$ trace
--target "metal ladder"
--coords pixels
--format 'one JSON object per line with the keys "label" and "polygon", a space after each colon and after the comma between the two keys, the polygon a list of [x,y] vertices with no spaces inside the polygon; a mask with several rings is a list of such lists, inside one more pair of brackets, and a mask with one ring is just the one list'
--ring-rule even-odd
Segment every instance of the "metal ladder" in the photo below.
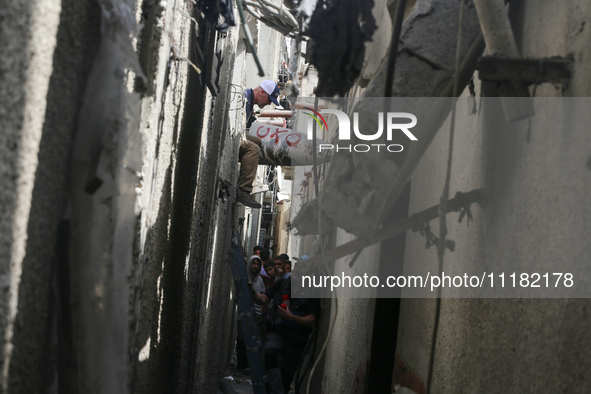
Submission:
{"label": "metal ladder", "polygon": [[232,243],[232,255],[231,264],[235,287],[238,310],[238,316],[240,320],[247,352],[247,357],[249,365],[253,389],[253,393],[258,394],[267,394],[265,385],[267,378],[265,373],[264,358],[264,350],[263,341],[259,325],[256,320],[256,315],[253,302],[248,285],[248,278],[245,264],[240,244],[238,240],[238,236],[234,235]]}

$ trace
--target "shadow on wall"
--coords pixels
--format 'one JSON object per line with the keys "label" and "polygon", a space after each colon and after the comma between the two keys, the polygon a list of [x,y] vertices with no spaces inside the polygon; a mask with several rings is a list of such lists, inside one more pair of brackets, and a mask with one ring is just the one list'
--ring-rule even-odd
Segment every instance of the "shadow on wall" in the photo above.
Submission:
{"label": "shadow on wall", "polygon": [[[132,341],[134,348],[131,357],[136,366],[132,372],[131,384],[134,392],[163,392],[167,391],[182,392],[190,385],[190,335],[198,328],[191,324],[187,327],[188,317],[199,312],[192,306],[196,303],[187,297],[187,292],[200,283],[192,281],[185,270],[185,265],[192,267],[196,264],[192,241],[192,227],[197,217],[194,212],[195,192],[199,181],[200,149],[203,120],[205,89],[197,74],[189,70],[187,86],[178,86],[178,77],[174,88],[180,91],[185,90],[185,101],[176,114],[173,139],[177,144],[171,150],[171,163],[175,162],[173,173],[171,168],[167,169],[166,179],[163,186],[163,199],[160,205],[156,222],[149,232],[148,241],[151,249],[146,253],[146,259],[143,263],[140,294],[136,294],[134,307],[139,320],[136,324],[136,336]],[[211,41],[213,34],[202,34],[199,38],[191,37],[191,46],[204,44],[195,40]],[[182,124],[179,124],[179,111],[182,111]]]}
{"label": "shadow on wall", "polygon": [[[63,219],[67,214],[67,195],[72,144],[85,83],[100,40],[100,10],[96,3],[65,0],[62,4],[55,51],[53,57],[53,70],[46,99],[47,104],[40,145],[29,219],[27,230],[27,243],[18,297],[18,313],[15,320],[12,354],[8,379],[8,386],[11,392],[36,392],[54,386],[69,388],[76,387],[75,375],[72,371],[72,345],[70,313],[68,296],[69,292],[68,267],[68,221]],[[21,12],[21,16],[27,19],[22,26],[30,26],[30,8],[28,12]],[[13,67],[20,72],[25,73],[28,67]],[[12,89],[11,95],[18,97],[19,93]],[[28,8],[33,6],[33,2],[26,2]],[[23,115],[12,112],[11,117]],[[11,58],[18,54],[13,52]],[[28,40],[28,36],[20,39]]]}
{"label": "shadow on wall", "polygon": [[[11,52],[11,56],[0,59],[0,65],[2,81],[0,85],[0,98],[2,107],[7,107],[0,119],[0,125],[2,129],[2,143],[0,149],[2,177],[2,188],[0,192],[0,233],[3,237],[0,247],[2,257],[8,256],[8,260],[3,260],[0,272],[8,283],[3,284],[0,302],[1,309],[0,316],[0,326],[2,330],[0,337],[0,346],[2,353],[0,360],[0,369],[3,373],[3,385],[6,385],[5,363],[11,363],[11,356],[7,354],[6,341],[10,341],[11,334],[14,329],[10,316],[12,312],[10,307],[12,300],[11,288],[14,284],[11,277],[11,265],[12,247],[15,243],[13,228],[13,223],[18,219],[15,215],[19,196],[17,187],[18,173],[17,165],[21,148],[22,129],[25,115],[26,86],[28,55],[28,51],[21,48],[27,48],[31,37],[30,27],[33,2],[18,2],[3,10],[4,15],[11,15],[15,18],[3,18],[3,28],[0,32],[3,44],[15,43],[13,47],[6,45],[6,49]],[[11,76],[15,83],[10,84],[7,76]],[[25,26],[25,31],[21,31],[21,26]],[[9,69],[11,73],[3,73]],[[13,32],[6,38],[8,32]]]}
{"label": "shadow on wall", "polygon": [[[161,152],[161,133],[156,142],[156,157],[152,159],[157,163],[159,155],[168,153],[170,166],[166,170],[162,184],[161,195],[157,216],[153,224],[147,231],[143,256],[140,261],[136,261],[133,300],[132,308],[134,319],[130,333],[130,393],[165,392],[170,372],[166,362],[170,354],[162,344],[162,317],[168,315],[163,312],[164,298],[168,296],[169,287],[163,281],[164,272],[171,263],[171,240],[170,236],[172,215],[173,167],[178,140],[181,108],[176,105],[172,132],[170,152]],[[183,91],[182,81],[177,64],[175,71],[168,74],[162,94],[166,96],[169,93]],[[164,103],[160,108],[159,122],[161,128],[164,121],[166,107]],[[150,51],[152,47],[146,45],[147,49],[142,46],[140,50],[140,59],[144,50]],[[171,74],[176,76],[172,85],[168,85]],[[148,81],[154,77],[149,73]],[[163,98],[163,103],[171,99]],[[153,56],[148,56],[150,62]]]}
{"label": "shadow on wall", "polygon": [[165,291],[162,281],[163,272],[170,263],[170,249],[169,228],[172,185],[172,168],[168,167],[162,189],[162,196],[157,217],[153,225],[148,231],[146,242],[147,247],[144,260],[139,263],[134,298],[135,331],[132,331],[130,342],[131,358],[130,392],[144,393],[151,392],[164,392],[166,387],[164,378],[166,374],[165,369],[161,367],[165,361],[166,353],[161,346],[161,318],[163,302]]}

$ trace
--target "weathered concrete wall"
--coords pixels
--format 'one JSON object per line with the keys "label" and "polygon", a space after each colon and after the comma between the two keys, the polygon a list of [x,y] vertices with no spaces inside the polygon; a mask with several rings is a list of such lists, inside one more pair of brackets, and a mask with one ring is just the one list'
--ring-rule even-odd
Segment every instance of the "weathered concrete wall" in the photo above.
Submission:
{"label": "weathered concrete wall", "polygon": [[[15,393],[57,390],[94,393],[145,392],[213,392],[229,360],[233,348],[234,310],[228,248],[236,218],[232,186],[228,203],[218,198],[220,179],[236,184],[240,113],[231,109],[242,104],[230,82],[241,84],[248,69],[237,27],[222,37],[182,1],[48,1],[4,5],[1,12],[0,36],[5,55],[0,61],[0,123],[2,191],[0,252],[2,256],[0,310],[3,388]],[[275,72],[278,54],[277,35],[266,31],[262,48],[270,78]],[[219,73],[219,92],[202,82],[212,74],[211,61],[217,51],[224,58]],[[199,63],[190,48],[199,45],[205,54],[199,75],[186,59]],[[138,20],[144,28],[134,42]],[[234,71],[235,57],[242,56],[241,66]],[[195,27],[191,15],[201,21]]]}
{"label": "weathered concrete wall", "polygon": [[[23,283],[21,292],[22,274],[28,270],[24,267],[27,245],[29,219],[31,214],[36,172],[39,161],[38,157],[46,108],[46,99],[53,67],[53,58],[59,21],[60,4],[56,1],[19,4],[2,4],[0,36],[3,52],[14,55],[0,59],[0,68],[2,77],[0,92],[1,160],[0,166],[2,185],[0,195],[0,216],[2,240],[0,244],[0,254],[2,258],[0,269],[2,292],[0,303],[1,310],[0,315],[3,387],[6,391],[9,378],[11,358],[15,354],[13,341],[15,332],[20,330],[18,321],[19,301],[21,294],[27,292],[27,285]],[[31,383],[32,387],[39,387],[39,381]],[[12,367],[18,366],[18,360]]]}
{"label": "weathered concrete wall", "polygon": [[[455,214],[448,215],[449,238],[456,241],[456,252],[446,252],[445,266],[466,270],[477,268],[481,270],[500,269],[510,272],[515,260],[554,265],[559,270],[574,269],[591,259],[584,239],[590,230],[587,218],[591,217],[588,201],[590,173],[588,168],[590,136],[583,128],[571,129],[556,128],[555,132],[536,135],[536,123],[532,125],[531,142],[527,142],[527,122],[494,129],[481,127],[480,120],[493,115],[492,108],[482,107],[480,115],[468,116],[465,108],[460,109],[456,127],[451,186],[451,193],[484,187],[488,193],[487,208],[473,207],[474,222],[469,225],[457,224]],[[436,300],[404,299],[401,303],[397,353],[426,385],[430,359],[434,357],[435,366],[432,393],[476,392],[585,392],[589,390],[588,367],[589,341],[586,335],[590,324],[587,300],[511,300],[442,299],[437,347],[434,355],[430,351],[435,315]],[[536,88],[537,96],[589,96],[589,30],[590,6],[582,0],[560,5],[549,1],[524,1],[513,4],[512,19],[523,56],[538,57],[573,54],[576,61],[572,82],[563,94],[559,86],[544,84]],[[372,321],[373,309],[362,300],[340,300],[337,320],[322,367],[324,376],[323,387],[325,392],[345,392],[351,388],[357,367],[368,355],[371,333],[363,321]],[[449,124],[445,123],[412,178],[410,214],[438,204],[444,182]],[[419,234],[409,232],[407,236],[405,266],[419,265],[437,270],[436,248],[424,250],[425,241]],[[452,67],[455,50],[450,48],[449,53],[443,54],[445,67],[425,64],[396,71],[407,74],[396,87],[403,93],[409,80],[430,67],[445,75]],[[554,112],[543,114],[536,122],[564,125],[568,111],[586,111],[582,108],[557,108]],[[428,90],[447,80],[448,76],[417,80],[418,89]],[[426,36],[416,41],[421,54],[447,50],[434,47]],[[299,208],[298,184],[304,179],[303,170],[294,172],[294,210]],[[292,242],[302,251],[310,254],[315,248],[312,240]],[[384,88],[377,77],[373,82],[376,93]],[[434,220],[431,225],[437,235],[437,224]],[[401,56],[413,58],[413,54],[405,52]],[[444,18],[437,23],[448,24],[449,20]]]}
{"label": "weathered concrete wall", "polygon": [[[168,148],[169,142],[150,136],[148,148],[156,144],[169,157],[151,169],[156,182],[162,182],[161,202],[155,209],[156,200],[149,200],[153,207],[146,220],[158,220],[146,228],[146,240],[140,240],[140,248],[147,247],[137,271],[144,271],[141,292],[149,292],[136,296],[134,309],[139,314],[132,358],[139,361],[133,380],[134,390],[140,392],[150,391],[157,387],[161,390],[211,392],[215,390],[233,351],[234,313],[235,305],[231,295],[233,287],[229,262],[228,248],[233,233],[237,231],[236,205],[219,198],[219,180],[229,181],[231,197],[237,180],[237,153],[242,120],[242,93],[238,86],[250,87],[242,83],[247,72],[251,72],[237,26],[223,36],[199,24],[199,38],[188,41],[188,24],[180,31],[182,36],[174,38],[170,45],[179,44],[183,58],[191,56],[184,46],[200,45],[207,60],[219,51],[223,60],[219,75],[220,92],[213,92],[199,81],[200,77],[188,66],[188,80],[179,79],[162,66],[155,68],[158,78],[163,78],[173,88],[160,107],[156,99],[145,100],[144,106],[152,115],[151,124],[158,128],[157,133],[169,133],[166,122],[174,129],[172,145]],[[163,26],[180,26],[185,3],[179,2],[175,7],[174,20],[163,22]],[[153,186],[146,195],[159,196],[160,186]],[[207,78],[210,71],[205,64],[201,69]],[[277,46],[277,37],[265,45]],[[161,52],[160,59],[166,59],[166,49]],[[275,63],[277,54],[267,60]],[[159,85],[157,81],[153,85],[158,93]],[[150,237],[157,243],[150,246]],[[152,57],[144,55],[146,62]]]}
{"label": "weathered concrete wall", "polygon": [[[425,96],[438,92],[437,88],[449,79],[454,60],[457,31],[448,27],[458,25],[458,4],[450,1],[420,1],[405,24],[402,37],[403,43],[398,55],[396,73],[393,90],[395,96]],[[333,393],[349,392],[359,382],[366,382],[371,349],[375,300],[375,289],[365,288],[352,291],[336,292],[335,297],[339,297],[338,308],[331,308],[331,313],[337,313],[333,331],[329,338],[324,366],[324,374],[322,385],[324,392]],[[349,232],[360,234],[377,225],[378,221],[366,212],[360,215],[362,198],[368,196],[367,191],[378,189],[388,184],[386,176],[366,177],[366,172],[377,167],[367,163],[372,160],[365,157],[355,157],[356,161],[344,155],[335,155],[323,185],[322,208],[335,222]],[[386,65],[381,57],[384,53],[383,44],[377,36],[369,50],[380,58],[367,58],[367,77],[374,77],[365,91],[355,88],[352,93],[357,96],[383,97]],[[350,258],[338,260],[335,264],[335,272],[351,276],[367,274],[371,276],[377,274],[380,257],[380,245],[375,245],[365,249],[352,268],[348,267]],[[464,53],[479,30],[472,5],[463,22],[464,33],[466,38],[462,49]],[[336,234],[336,245],[343,244],[355,238],[339,228]],[[384,203],[379,198],[367,204],[369,211]],[[354,110],[364,111],[363,105],[369,105],[362,101]],[[330,130],[337,130],[338,124],[328,126]],[[399,163],[394,163],[388,168],[397,168]],[[384,196],[379,190],[374,196]],[[331,141],[331,137],[324,136],[324,140]],[[359,297],[363,299],[350,299],[346,297]],[[332,116],[328,122],[335,120]],[[318,251],[307,251],[314,254]],[[378,31],[375,36],[383,33]]]}
{"label": "weathered concrete wall", "polygon": [[[208,185],[200,183],[198,190],[209,194],[201,204],[201,211],[209,211],[208,222],[202,222],[204,215],[197,210],[196,215],[201,221],[195,223],[202,233],[202,240],[194,242],[204,242],[199,262],[202,266],[204,279],[200,291],[200,309],[199,322],[200,334],[196,340],[195,360],[193,366],[194,380],[193,389],[197,392],[210,392],[214,390],[230,359],[234,346],[233,337],[235,304],[230,295],[233,291],[233,284],[230,263],[229,246],[233,235],[239,231],[237,227],[236,206],[229,200],[225,203],[218,196],[217,179],[224,179],[232,185],[237,185],[237,155],[240,138],[239,130],[230,128],[231,120],[238,115],[240,111],[230,111],[231,107],[232,86],[230,82],[236,73],[235,64],[236,48],[238,41],[238,29],[234,28],[227,36],[224,51],[224,66],[221,72],[220,84],[223,88],[218,96],[211,99],[211,105],[207,112],[209,116],[210,129],[213,137],[211,142],[201,148],[211,152],[210,175],[200,177],[214,181]],[[235,192],[230,185],[230,194]],[[197,233],[197,227],[192,232]]]}
{"label": "weathered concrete wall", "polygon": [[131,322],[129,356],[130,361],[129,380],[129,391],[142,393],[161,389],[162,385],[170,385],[169,371],[161,368],[162,363],[168,362],[165,336],[171,335],[163,329],[164,297],[167,290],[163,280],[164,271],[171,263],[171,232],[173,193],[181,127],[184,121],[188,81],[192,68],[180,60],[174,61],[171,57],[173,47],[179,57],[187,57],[190,38],[189,10],[179,2],[147,2],[142,5],[143,28],[138,48],[140,60],[147,79],[141,106],[141,120],[139,131],[142,137],[141,147],[143,160],[141,169],[142,181],[138,190],[140,194],[137,203],[140,209],[137,244],[138,257],[134,264],[132,281],[133,291],[132,300],[133,318]]}
{"label": "weathered concrete wall", "polygon": [[[459,2],[446,0],[419,0],[403,25],[400,38],[401,42],[397,55],[395,73],[391,94],[395,97],[439,97],[451,78],[454,67],[457,38],[457,27],[459,23]],[[359,235],[374,230],[383,218],[383,210],[388,208],[390,203],[389,198],[394,191],[387,180],[398,178],[408,149],[404,149],[400,154],[380,157],[373,155],[334,155],[326,180],[324,193],[334,203],[324,205],[323,212],[340,227],[351,233]],[[476,12],[473,4],[468,2],[462,21],[462,43],[459,56],[465,56],[479,33],[479,29]],[[374,77],[363,93],[363,98],[383,97],[388,63],[384,58]],[[355,104],[355,112],[372,114],[366,119],[377,119],[374,114],[376,104],[368,100],[362,100]],[[415,104],[410,111],[419,117],[429,111],[429,105]],[[365,128],[375,130],[378,126],[367,121]],[[386,136],[382,136],[379,142],[387,142]],[[369,172],[373,173],[371,177],[364,175]],[[400,193],[401,186],[396,191]]]}
{"label": "weathered concrete wall", "polygon": [[[156,386],[160,390],[209,392],[213,391],[230,358],[233,347],[232,337],[234,312],[234,303],[230,296],[233,285],[231,280],[228,251],[235,206],[218,198],[220,178],[235,185],[238,141],[237,129],[231,125],[238,113],[229,110],[242,102],[234,97],[230,82],[237,72],[234,68],[239,31],[234,27],[224,38],[200,25],[200,39],[189,40],[188,19],[181,10],[186,4],[179,3],[166,11],[173,13],[172,19],[164,22],[165,26],[178,26],[185,23],[185,28],[175,32],[160,53],[162,65],[156,68],[156,77],[162,79],[164,84],[153,83],[157,96],[159,89],[168,89],[161,105],[157,99],[145,99],[146,114],[152,113],[149,123],[163,137],[149,136],[148,148],[158,148],[162,162],[154,163],[152,169],[154,182],[151,190],[145,190],[152,210],[146,217],[146,239],[141,241],[140,247],[145,247],[138,270],[142,288],[136,296],[135,307],[137,322],[132,359],[137,360],[132,383],[134,392],[152,392]],[[219,78],[220,90],[214,94],[198,81],[202,77],[184,63],[172,63],[172,67],[166,68],[169,47],[176,44],[181,50],[180,56],[188,58],[191,45],[200,45],[208,58],[220,50],[223,60]],[[202,67],[203,74],[208,75],[207,66]],[[172,143],[166,135],[172,133]],[[145,55],[146,62],[152,58]]]}
{"label": "weathered concrete wall", "polygon": [[252,54],[246,54],[245,63],[244,88],[253,88],[259,85],[262,80],[267,79],[275,80],[278,69],[278,62],[280,51],[279,40],[284,38],[281,34],[261,22],[256,21],[257,29],[257,45],[256,43],[257,54],[265,72],[265,76],[262,77],[258,75],[258,71]]}
{"label": "weathered concrete wall", "polygon": [[[375,300],[370,298],[361,298],[357,299],[341,298],[336,295],[331,308],[331,314],[337,313],[327,347],[324,365],[324,374],[322,386],[325,393],[339,393],[350,392],[357,375],[358,370],[361,366],[366,364],[370,357]],[[379,252],[372,248],[365,250],[359,260],[360,267],[356,265],[357,272],[347,275],[353,275],[363,271],[366,265],[379,259]],[[332,324],[333,316],[329,316]],[[359,376],[364,379],[364,375]]]}
{"label": "weathered concrete wall", "polygon": [[2,262],[1,335],[4,389],[13,392],[40,392],[57,385],[57,377],[67,369],[67,362],[61,365],[52,362],[57,358],[68,359],[67,319],[63,317],[69,306],[61,298],[59,287],[67,270],[67,221],[59,222],[66,217],[68,170],[74,132],[84,86],[99,39],[99,9],[94,1],[42,1],[24,3],[6,2],[1,5],[0,40],[4,55],[0,61],[0,113],[2,176],[1,250]]}
{"label": "weathered concrete wall", "polygon": [[[129,359],[127,354],[131,288],[129,283],[134,257],[133,243],[136,229],[135,189],[140,180],[138,171],[141,167],[139,124],[139,96],[128,92],[124,84],[124,69],[137,62],[129,36],[134,22],[134,1],[115,4],[106,1],[101,3],[103,35],[91,74],[87,82],[85,101],[81,113],[73,164],[70,196],[72,213],[70,248],[73,337],[77,367],[78,389],[89,392],[118,392],[126,390]],[[95,175],[101,178],[103,184],[93,193],[87,193],[87,184]],[[97,154],[101,157],[97,171],[93,170],[92,160]]]}
{"label": "weathered concrete wall", "polygon": [[[567,272],[591,261],[586,239],[589,232],[589,199],[591,174],[586,166],[591,142],[588,131],[580,127],[557,127],[551,132],[540,133],[540,124],[565,124],[569,111],[585,114],[586,108],[558,108],[539,114],[533,122],[529,144],[527,122],[492,128],[483,128],[478,121],[493,113],[490,105],[482,107],[480,115],[468,116],[466,111],[459,110],[457,119],[450,193],[484,187],[487,192],[486,208],[473,207],[474,221],[468,226],[456,223],[455,214],[448,215],[449,238],[456,241],[456,252],[446,252],[444,267],[469,270],[513,272],[515,260],[532,266],[550,266],[561,272]],[[588,392],[591,385],[588,374],[590,342],[587,334],[591,325],[588,300],[574,299],[551,300],[547,299],[442,299],[436,354],[431,354],[431,338],[434,324],[435,300],[405,299],[401,302],[400,326],[397,351],[411,368],[427,383],[429,360],[434,357],[432,392],[443,393],[468,392]],[[524,1],[514,5],[512,16],[518,41],[526,57],[565,56],[572,52],[575,60],[574,79],[565,92],[549,84],[540,85],[535,93],[539,96],[588,96],[591,79],[588,69],[591,7],[587,1],[569,1],[568,6],[549,1]],[[447,124],[438,134],[412,178],[410,214],[437,204],[443,187],[449,129]],[[416,233],[408,233],[405,266],[426,263],[427,267],[437,271],[436,250],[424,250],[424,240]],[[433,231],[437,234],[437,222],[432,222]]]}

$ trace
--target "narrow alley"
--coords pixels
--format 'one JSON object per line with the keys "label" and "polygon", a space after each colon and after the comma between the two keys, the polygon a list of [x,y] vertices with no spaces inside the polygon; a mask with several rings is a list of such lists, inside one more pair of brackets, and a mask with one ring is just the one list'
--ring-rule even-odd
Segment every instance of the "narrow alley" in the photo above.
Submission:
{"label": "narrow alley", "polygon": [[2,393],[100,394],[129,393],[295,394],[388,393],[591,393],[591,251],[588,240],[591,229],[591,1],[579,0],[32,0],[2,2],[0,13],[0,364]]}

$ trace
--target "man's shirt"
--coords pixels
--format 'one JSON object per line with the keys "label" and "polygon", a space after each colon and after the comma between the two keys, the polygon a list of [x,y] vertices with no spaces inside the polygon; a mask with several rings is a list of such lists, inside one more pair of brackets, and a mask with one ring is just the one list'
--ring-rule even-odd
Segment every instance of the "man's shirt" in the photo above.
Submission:
{"label": "man's shirt", "polygon": [[319,304],[317,299],[295,298],[291,298],[291,280],[289,275],[276,281],[265,293],[268,298],[273,301],[271,312],[267,318],[272,330],[276,331],[292,344],[305,344],[312,329],[311,327],[306,327],[287,319],[281,319],[281,323],[277,324],[277,308],[281,305],[283,296],[286,293],[290,298],[290,304],[289,308],[292,314],[299,316],[317,315]]}
{"label": "man's shirt", "polygon": [[249,129],[252,124],[256,119],[254,115],[254,93],[252,89],[246,89],[244,95],[246,102],[244,108],[246,115],[246,128]]}

